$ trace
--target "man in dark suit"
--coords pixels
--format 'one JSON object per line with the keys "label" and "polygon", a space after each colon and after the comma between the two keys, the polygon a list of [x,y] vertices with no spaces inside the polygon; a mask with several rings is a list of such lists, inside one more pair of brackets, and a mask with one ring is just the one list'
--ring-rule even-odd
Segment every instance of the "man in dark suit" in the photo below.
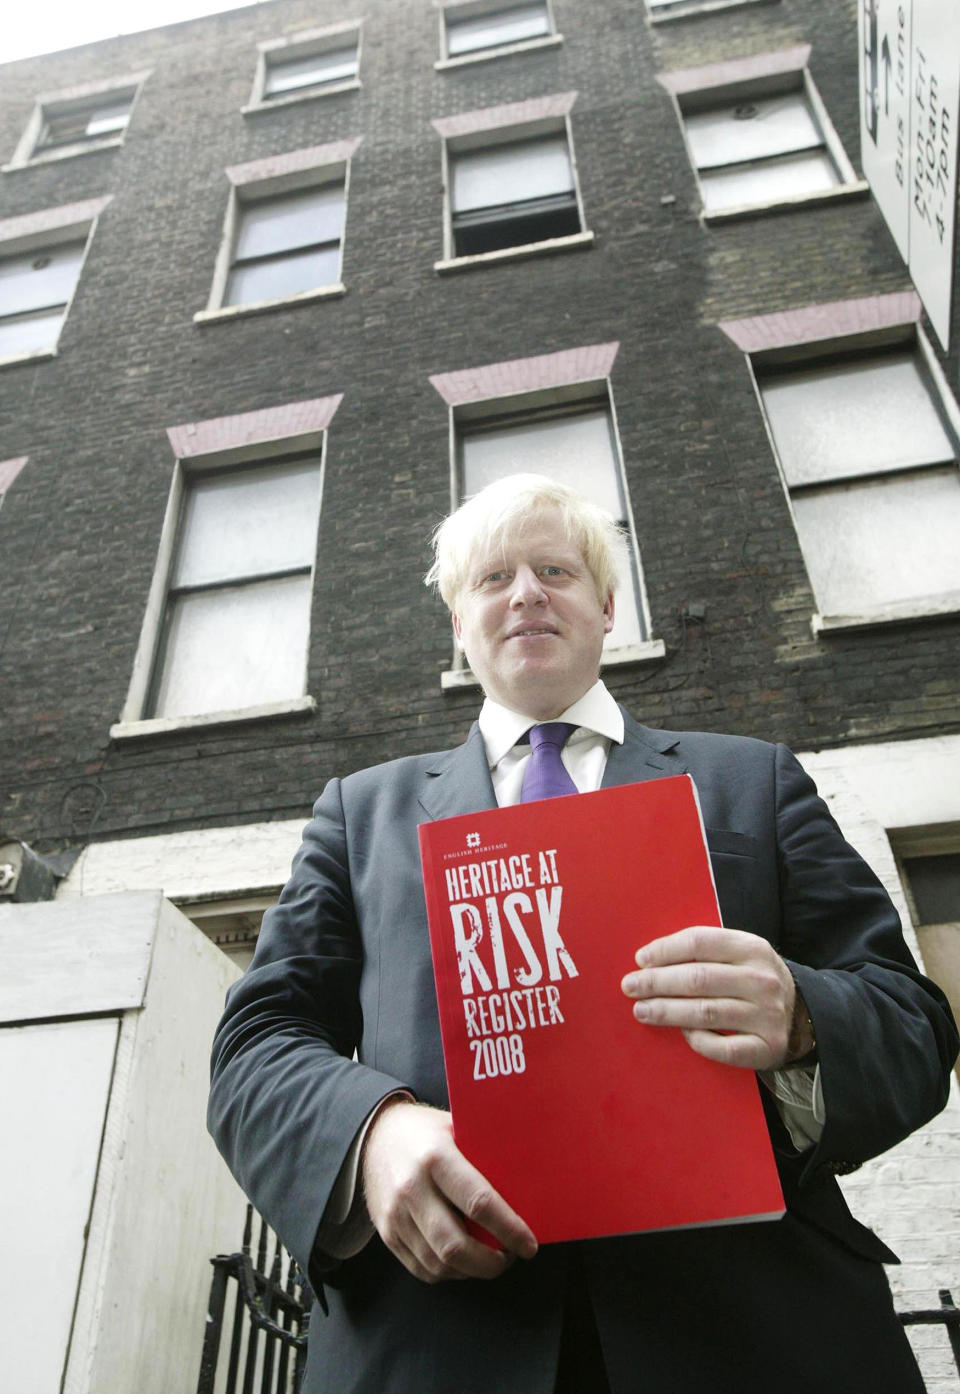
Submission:
{"label": "man in dark suit", "polygon": [[[305,1394],[640,1394],[869,1394],[924,1388],[893,1309],[881,1264],[894,1256],[849,1214],[834,1178],[903,1138],[944,1106],[957,1034],[941,994],[919,974],[903,942],[896,913],[876,879],[842,837],[807,776],[786,749],[743,738],[649,730],[632,721],[597,679],[603,636],[610,631],[622,541],[609,519],[577,494],[538,476],[515,476],[484,489],[439,529],[433,579],[452,611],[455,634],[487,697],[479,721],[458,750],[401,760],[330,782],[318,802],[279,905],[266,915],[253,964],[231,993],[215,1044],[210,1129],[244,1189],[328,1296],[330,1313],[313,1319]],[[451,1132],[417,847],[417,824],[550,792],[578,792],[687,771],[697,783],[725,925],[691,927],[641,948],[634,964],[610,963],[622,985],[624,1010],[646,1024],[682,1030],[692,1050],[758,1074],[788,1209],[783,1220],[545,1246],[455,1146]],[[567,743],[550,756],[530,729],[559,722]],[[466,1217],[481,1223],[502,1245],[496,1251],[469,1234]]]}

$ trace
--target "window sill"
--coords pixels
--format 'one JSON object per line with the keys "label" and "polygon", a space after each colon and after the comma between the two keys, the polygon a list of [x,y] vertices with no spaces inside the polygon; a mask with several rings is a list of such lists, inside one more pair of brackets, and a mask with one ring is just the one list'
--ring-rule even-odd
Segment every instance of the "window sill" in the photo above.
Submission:
{"label": "window sill", "polygon": [[301,304],[343,296],[346,292],[346,288],[341,282],[330,286],[320,287],[298,293],[292,296],[240,305],[228,306],[196,312],[193,317],[194,323],[201,324],[216,321],[228,320],[272,312]]}
{"label": "window sill", "polygon": [[777,212],[822,205],[841,200],[866,197],[870,191],[870,184],[865,180],[859,180],[822,190],[775,201],[736,206],[729,208],[701,211],[701,219],[704,224],[720,223],[751,218]]}
{"label": "window sill", "polygon": [[490,49],[438,60],[433,64],[436,71],[445,71],[520,53],[555,47],[563,43],[563,37],[560,33],[510,44],[501,45]]}
{"label": "window sill", "polygon": [[[664,642],[658,639],[650,639],[639,644],[610,651],[602,655],[601,665],[603,669],[660,660],[665,657],[666,652]],[[442,671],[441,676],[441,687],[442,691],[480,688],[480,682],[467,666]]]}
{"label": "window sill", "polygon": [[55,359],[58,351],[54,349],[38,349],[23,353],[0,358],[0,369],[10,366],[32,362]]}
{"label": "window sill", "polygon": [[763,3],[774,3],[774,0],[689,0],[685,5],[682,1],[674,8],[662,10],[650,10],[649,17],[652,24],[668,23],[673,21],[707,15],[719,11],[743,7],[750,4]]}
{"label": "window sill", "polygon": [[363,86],[358,78],[347,81],[333,83],[328,86],[315,88],[294,93],[268,100],[252,102],[242,107],[241,111],[244,116],[253,115],[283,107],[287,107],[359,89]]}
{"label": "window sill", "polygon": [[0,167],[0,172],[8,173],[52,163],[66,159],[70,159],[121,147],[124,142],[123,135],[92,142],[87,142],[39,152],[20,162],[12,162]]}
{"label": "window sill", "polygon": [[118,742],[152,736],[289,716],[306,713],[311,714],[316,711],[316,701],[311,695],[279,702],[234,710],[221,711],[194,716],[158,718],[117,722],[110,727],[109,734],[111,739]]}
{"label": "window sill", "polygon": [[500,249],[491,252],[442,260],[434,263],[434,271],[443,274],[469,270],[479,266],[511,261],[561,251],[575,250],[592,246],[595,240],[593,232],[588,231],[535,243]]}
{"label": "window sill", "polygon": [[960,614],[960,593],[952,592],[938,597],[931,597],[887,605],[861,614],[841,615],[822,615],[816,612],[811,619],[811,628],[815,637],[836,632],[862,630],[890,624],[909,623],[953,617]]}

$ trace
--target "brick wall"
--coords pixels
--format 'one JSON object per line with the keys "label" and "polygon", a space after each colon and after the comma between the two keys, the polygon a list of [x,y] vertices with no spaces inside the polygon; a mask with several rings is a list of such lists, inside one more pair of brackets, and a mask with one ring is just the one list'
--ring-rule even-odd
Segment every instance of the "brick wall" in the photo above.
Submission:
{"label": "brick wall", "polygon": [[[427,562],[426,535],[449,501],[447,415],[429,375],[618,339],[612,382],[655,632],[668,646],[665,662],[611,674],[613,690],[653,722],[745,731],[808,746],[957,728],[958,627],[952,620],[813,640],[809,586],[743,358],[716,327],[717,320],[908,286],[877,210],[863,199],[704,228],[677,120],[656,72],[812,42],[811,69],[845,147],[856,164],[855,7],[851,0],[783,0],[650,27],[637,4],[556,2],[561,46],[436,73],[436,12],[421,0],[355,4],[281,1],[6,66],[3,73],[0,152],[10,158],[37,92],[151,68],[123,147],[9,173],[0,180],[0,218],[109,195],[55,360],[0,370],[4,456],[30,456],[0,514],[0,658],[4,671],[2,824],[42,847],[185,826],[297,816],[326,775],[459,738],[476,708],[471,692],[440,693],[439,674],[450,660],[447,620],[418,581]],[[330,433],[308,684],[317,714],[118,746],[107,738],[126,696],[172,471],[167,426],[338,393],[345,396]],[[572,122],[591,249],[438,277],[432,265],[442,254],[440,144],[430,120],[559,92],[577,92]],[[346,231],[343,298],[210,325],[191,320],[206,305],[229,190],[225,167],[356,137]],[[361,14],[365,17],[360,90],[245,117],[257,42]],[[685,623],[686,603],[707,600],[706,623]]]}

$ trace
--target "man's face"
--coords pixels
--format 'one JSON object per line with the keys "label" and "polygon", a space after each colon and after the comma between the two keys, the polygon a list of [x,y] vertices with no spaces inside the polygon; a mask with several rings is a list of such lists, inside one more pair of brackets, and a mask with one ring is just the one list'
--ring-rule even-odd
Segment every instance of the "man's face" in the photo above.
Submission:
{"label": "man's face", "polygon": [[474,552],[453,619],[454,633],[486,695],[503,705],[542,720],[552,720],[588,690],[597,679],[603,638],[613,625],[613,594],[601,604],[593,578],[576,546],[566,538],[557,512],[549,508],[537,512],[507,546],[495,545],[487,553]]}

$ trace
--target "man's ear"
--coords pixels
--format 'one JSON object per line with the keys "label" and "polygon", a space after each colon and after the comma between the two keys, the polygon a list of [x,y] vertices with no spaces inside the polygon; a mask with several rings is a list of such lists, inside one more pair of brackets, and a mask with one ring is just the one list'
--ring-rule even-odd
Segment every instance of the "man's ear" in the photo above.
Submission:
{"label": "man's ear", "polygon": [[605,634],[609,634],[613,628],[614,620],[614,596],[612,591],[609,592],[602,608],[604,617],[604,630]]}
{"label": "man's ear", "polygon": [[458,647],[462,649],[461,632],[461,623],[459,615],[455,612],[451,612],[452,625],[455,638]]}

